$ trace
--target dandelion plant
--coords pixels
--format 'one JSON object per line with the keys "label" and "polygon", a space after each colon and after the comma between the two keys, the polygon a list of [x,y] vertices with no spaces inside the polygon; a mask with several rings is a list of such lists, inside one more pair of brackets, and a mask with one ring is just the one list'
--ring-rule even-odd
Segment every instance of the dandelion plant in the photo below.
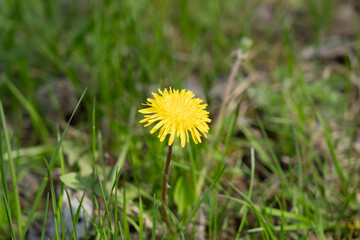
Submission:
{"label": "dandelion plant", "polygon": [[146,123],[145,127],[155,123],[157,124],[150,130],[151,135],[160,129],[158,136],[160,143],[164,141],[167,135],[171,135],[168,142],[168,150],[167,159],[164,170],[162,189],[162,210],[163,218],[166,223],[169,232],[173,233],[172,225],[168,218],[167,211],[167,192],[173,143],[176,135],[179,138],[183,149],[187,141],[189,144],[189,136],[190,134],[195,144],[202,142],[201,137],[201,133],[206,137],[209,130],[208,122],[211,122],[208,111],[206,111],[207,104],[200,104],[204,101],[199,98],[194,98],[195,94],[189,90],[181,90],[181,91],[169,88],[170,90],[165,89],[162,91],[158,89],[159,94],[152,92],[154,99],[148,98],[147,103],[142,104],[149,107],[139,110],[139,112],[145,114],[144,118],[139,123]]}

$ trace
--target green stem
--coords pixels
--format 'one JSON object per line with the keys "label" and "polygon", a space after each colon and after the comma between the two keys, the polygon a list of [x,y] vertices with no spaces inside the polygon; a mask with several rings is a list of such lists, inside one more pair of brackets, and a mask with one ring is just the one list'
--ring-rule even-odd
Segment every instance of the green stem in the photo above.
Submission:
{"label": "green stem", "polygon": [[171,223],[169,220],[166,209],[167,209],[167,193],[169,176],[171,160],[172,152],[172,146],[174,145],[170,145],[168,151],[167,158],[166,162],[163,176],[162,195],[162,212],[164,221],[165,221],[169,232],[172,234],[174,233],[173,230]]}

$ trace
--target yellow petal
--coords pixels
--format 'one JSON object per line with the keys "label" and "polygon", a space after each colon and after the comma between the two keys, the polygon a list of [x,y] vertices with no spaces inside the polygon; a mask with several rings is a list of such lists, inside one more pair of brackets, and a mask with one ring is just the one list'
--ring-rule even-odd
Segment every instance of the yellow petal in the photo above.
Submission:
{"label": "yellow petal", "polygon": [[150,134],[152,134],[157,131],[160,127],[164,125],[164,123],[165,122],[161,121],[155,125],[150,132]]}
{"label": "yellow petal", "polygon": [[185,132],[182,125],[180,125],[180,135],[181,145],[183,149],[185,146],[185,140],[186,142],[185,136]]}
{"label": "yellow petal", "polygon": [[169,146],[173,144],[176,132],[175,126],[174,128],[173,126],[169,140],[168,146],[169,144]]}

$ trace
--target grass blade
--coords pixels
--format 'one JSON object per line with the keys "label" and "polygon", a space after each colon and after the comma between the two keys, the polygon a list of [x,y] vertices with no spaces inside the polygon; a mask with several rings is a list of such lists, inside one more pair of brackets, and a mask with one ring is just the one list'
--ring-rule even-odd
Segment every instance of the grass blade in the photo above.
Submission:
{"label": "grass blade", "polygon": [[93,189],[91,190],[95,191],[95,181],[96,177],[95,174],[96,154],[96,130],[95,121],[96,101],[94,97],[94,100],[92,112],[92,164],[93,174],[92,178],[93,184],[92,182]]}
{"label": "grass blade", "polygon": [[331,138],[328,127],[326,123],[320,114],[318,112],[317,116],[324,130],[324,133],[328,147],[330,151],[331,155],[335,165],[336,171],[338,175],[342,186],[346,193],[347,195],[347,188],[348,186],[345,179],[344,174],[341,167],[340,166],[339,161],[336,154],[335,149],[332,143]]}
{"label": "grass blade", "polygon": [[[117,194],[118,188],[118,182],[121,170],[117,169],[115,185],[115,204],[114,217],[115,221],[114,219],[115,225],[114,223],[115,227],[114,225],[115,231],[114,229],[115,233],[115,239],[119,238],[118,237],[118,198]],[[124,237],[120,238],[123,239],[123,238]],[[120,229],[121,231],[121,226]]]}
{"label": "grass blade", "polygon": [[59,217],[57,209],[56,198],[56,196],[53,181],[49,167],[49,166],[46,160],[44,160],[45,164],[47,168],[47,172],[50,179],[50,186],[51,196],[53,208],[54,217],[55,233],[55,237],[56,239],[60,239],[59,226]]}
{"label": "grass blade", "polygon": [[105,219],[107,215],[108,221],[108,222],[110,230],[111,232],[111,218],[109,209],[108,205],[109,205],[106,200],[105,194],[100,177],[98,171],[97,167],[95,165],[95,169],[98,179],[101,192],[102,199],[104,203],[105,209],[105,213],[103,223],[105,226]]}
{"label": "grass blade", "polygon": [[[47,182],[49,178],[48,173],[44,178],[40,186],[34,202],[29,214],[28,217],[27,221],[25,225],[24,230],[22,234],[21,239],[24,239],[26,233],[34,216],[36,210],[46,186]],[[55,150],[52,155],[49,163],[49,167],[50,171],[51,171],[55,164],[57,155],[59,151],[62,141],[67,131],[69,125],[84,96],[86,92],[86,88],[80,98],[68,122],[58,142]]]}
{"label": "grass blade", "polygon": [[118,222],[119,231],[120,235],[120,239],[125,239],[122,231],[121,223],[119,220]]}
{"label": "grass blade", "polygon": [[[106,237],[107,236],[103,235],[103,230],[102,232],[98,224],[96,224],[96,223],[92,216],[91,216],[83,205],[81,205],[82,208],[84,212],[89,219],[92,224],[92,225],[97,232],[104,238],[102,239],[106,239]],[[96,199],[92,202],[94,202],[97,207],[98,207],[98,205]],[[101,219],[98,220],[101,221]]]}
{"label": "grass blade", "polygon": [[1,75],[4,80],[5,84],[13,94],[19,101],[22,104],[29,114],[36,133],[37,132],[38,133],[41,139],[45,143],[48,138],[48,132],[46,127],[42,119],[33,106],[18,89],[8,78],[6,75]]}
{"label": "grass blade", "polygon": [[158,204],[156,204],[156,198],[154,193],[153,200],[153,221],[152,236],[152,240],[156,240],[156,226],[157,218],[158,208]]}
{"label": "grass blade", "polygon": [[[256,217],[259,222],[260,226],[262,226],[264,229],[264,234],[267,240],[268,239],[276,239],[270,226],[266,221],[265,219],[260,212],[261,208],[256,208],[256,205],[244,194],[240,191],[232,184],[230,184],[231,187],[244,198],[245,198],[246,201],[242,201],[243,204],[247,203],[247,204],[252,210]],[[225,197],[233,200],[235,199],[238,200],[238,199],[226,196]],[[281,210],[280,212],[280,217],[281,215]]]}
{"label": "grass blade", "polygon": [[16,216],[18,227],[18,231],[19,235],[22,235],[22,230],[23,232],[22,225],[21,212],[21,208],[19,198],[19,194],[17,184],[17,176],[15,172],[14,163],[11,153],[11,148],[9,136],[7,129],[7,126],[4,112],[1,100],[0,101],[0,112],[2,124],[5,140],[6,147],[8,156],[11,175],[12,184],[13,186],[15,206],[16,212]]}
{"label": "grass blade", "polygon": [[45,211],[44,219],[43,222],[43,226],[42,230],[41,239],[42,240],[44,239],[46,226],[47,218],[48,211],[49,199],[49,194],[48,192],[47,197]]}
{"label": "grass blade", "polygon": [[[59,196],[58,201],[57,213],[60,218],[60,224],[62,236],[62,240],[65,240],[65,235],[63,219],[62,213],[63,197],[64,184],[61,181],[60,183],[60,192]],[[65,163],[62,147],[60,147],[59,150],[59,158],[61,170],[61,175],[64,175],[65,173]],[[60,134],[58,129],[57,134],[58,142],[60,139]]]}
{"label": "grass blade", "polygon": [[132,159],[132,155],[130,155],[130,163],[131,169],[133,173],[136,186],[138,191],[139,201],[139,237],[141,240],[145,239],[143,237],[143,206],[142,201],[140,188],[138,180],[136,174],[136,172],[134,171]]}
{"label": "grass blade", "polygon": [[[103,221],[104,223],[107,216],[108,218],[108,219],[110,227],[110,232],[112,232],[111,227],[111,217],[109,207],[111,203],[111,200],[114,189],[115,187],[115,194],[118,194],[117,193],[117,185],[119,177],[121,173],[121,168],[120,170],[116,170],[116,178],[114,182],[110,191],[110,195],[107,202],[104,202],[104,204],[108,210],[109,211],[105,212],[103,219]],[[103,191],[103,190],[100,179],[99,177],[99,184],[101,188],[102,193]],[[115,209],[116,215],[117,213],[117,205],[114,206],[116,206]],[[115,219],[115,228],[117,227],[116,225],[117,217]],[[115,195],[115,202],[117,202],[117,196]],[[97,172],[97,169],[96,170]]]}
{"label": "grass blade", "polygon": [[[253,188],[255,173],[255,152],[254,148],[251,148],[251,170],[250,183],[248,197],[250,200],[251,198]],[[235,239],[239,239],[240,237],[240,235],[244,226],[247,214],[248,208],[244,204],[242,208],[240,211],[241,213],[243,209],[243,212],[242,219],[237,232]]]}
{"label": "grass blade", "polygon": [[270,140],[265,130],[265,128],[261,120],[258,117],[257,121],[260,127],[260,128],[265,140],[265,146],[267,145],[272,159],[275,166],[274,170],[276,170],[276,173],[279,177],[280,183],[283,184],[283,188],[286,189],[287,185],[284,183],[287,183],[287,181],[283,170],[280,164],[280,162],[273,149],[273,148],[270,143]]}
{"label": "grass blade", "polygon": [[[245,200],[243,200],[236,198],[224,195],[221,196],[223,197],[247,206],[247,207],[251,207],[252,206],[257,212],[266,211],[269,215],[279,217],[283,216],[281,210],[274,208],[268,207],[252,204],[249,203],[249,200],[246,195],[245,195],[240,191],[232,184],[229,185],[237,192],[245,198]],[[310,224],[311,220],[301,215],[290,212],[285,212],[283,213],[286,219],[289,219],[296,220],[305,224]]]}
{"label": "grass blade", "polygon": [[130,234],[127,216],[126,209],[126,192],[125,183],[123,183],[123,213],[122,211],[123,218],[123,222],[124,234],[125,240],[129,240],[131,239]]}
{"label": "grass blade", "polygon": [[72,205],[71,201],[70,196],[66,187],[64,189],[66,193],[67,197],[70,210],[70,215],[71,215],[73,230],[75,240],[76,239],[78,239],[77,237],[76,224],[75,219],[73,213]]}
{"label": "grass blade", "polygon": [[128,133],[126,137],[125,141],[119,155],[115,167],[114,165],[114,169],[111,173],[110,178],[110,182],[114,182],[115,181],[116,173],[116,169],[121,169],[123,168],[126,157],[129,150],[130,145],[131,141],[132,126],[134,125],[135,119],[136,109],[133,105],[130,110],[129,118],[128,123]]}
{"label": "grass blade", "polygon": [[[80,200],[77,197],[77,199],[79,203],[79,205],[76,212],[75,219],[75,228],[76,226],[79,221],[81,212],[82,205],[86,192],[86,190],[85,190]],[[84,222],[84,228],[86,229],[84,229],[87,236],[87,233],[86,220],[84,217],[85,224]],[[71,232],[71,236],[76,230],[73,229],[72,234]]]}
{"label": "grass blade", "polygon": [[226,168],[226,165],[224,165],[221,170],[217,173],[215,178],[213,182],[211,184],[207,190],[201,197],[197,202],[194,207],[190,214],[185,221],[182,227],[184,229],[186,229],[191,220],[196,213],[201,204],[205,199],[209,193],[215,186],[216,184],[219,180]]}
{"label": "grass blade", "polygon": [[[4,203],[9,226],[9,228],[12,239],[16,239],[15,236],[15,232],[14,232],[12,219],[10,207],[9,205],[8,192],[6,177],[5,172],[5,168],[3,156],[2,147],[2,138],[0,134],[0,161],[1,181],[1,189],[3,193]],[[0,103],[1,105],[1,101]]]}

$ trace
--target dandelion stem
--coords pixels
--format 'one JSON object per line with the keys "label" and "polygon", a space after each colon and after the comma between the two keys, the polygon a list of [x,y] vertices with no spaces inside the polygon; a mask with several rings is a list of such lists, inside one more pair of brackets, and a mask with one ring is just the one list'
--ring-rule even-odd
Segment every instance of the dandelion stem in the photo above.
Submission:
{"label": "dandelion stem", "polygon": [[173,229],[170,221],[169,220],[167,213],[167,193],[169,176],[170,170],[170,166],[172,153],[172,149],[173,145],[171,144],[169,147],[168,151],[167,158],[164,171],[163,177],[162,194],[162,210],[163,218],[166,223],[168,230],[172,235],[173,233]]}

